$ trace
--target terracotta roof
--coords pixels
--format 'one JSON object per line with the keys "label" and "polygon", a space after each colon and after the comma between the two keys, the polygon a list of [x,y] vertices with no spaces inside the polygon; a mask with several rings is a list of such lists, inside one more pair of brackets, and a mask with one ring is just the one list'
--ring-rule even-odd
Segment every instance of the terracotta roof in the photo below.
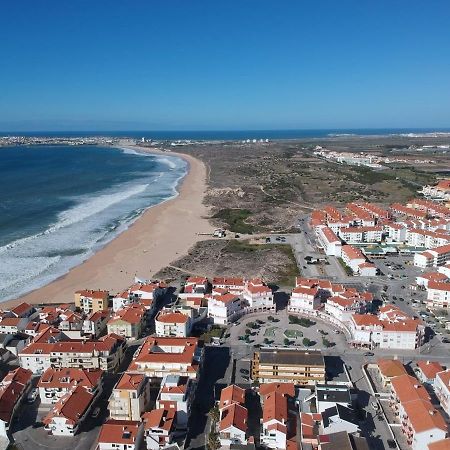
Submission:
{"label": "terracotta roof", "polygon": [[188,321],[188,317],[180,312],[173,312],[163,313],[164,312],[160,311],[154,320],[158,322],[169,323],[185,323]]}
{"label": "terracotta roof", "polygon": [[0,326],[6,326],[13,327],[17,327],[19,324],[23,319],[19,317],[5,317],[7,318],[2,318],[0,321]]}
{"label": "terracotta roof", "polygon": [[361,251],[355,247],[351,245],[343,245],[341,251],[345,253],[349,259],[361,259],[365,260],[365,258]]}
{"label": "terracotta roof", "polygon": [[131,390],[137,390],[141,384],[146,378],[145,375],[141,374],[137,374],[127,373],[125,371],[121,377],[114,388],[114,389]]}
{"label": "terracotta roof", "polygon": [[43,421],[46,425],[52,422],[52,418],[58,417],[65,418],[67,423],[73,425],[77,424],[90,405],[94,397],[95,396],[81,386],[77,386],[59,399],[59,401],[55,404],[50,412],[44,417]]}
{"label": "terracotta roof", "polygon": [[248,284],[246,287],[247,292],[251,293],[249,294],[267,293],[271,293],[272,291],[268,286],[262,285],[263,286]]}
{"label": "terracotta roof", "polygon": [[109,291],[99,290],[79,290],[75,292],[75,293],[85,297],[100,299],[102,299],[109,296]]}
{"label": "terracotta roof", "polygon": [[20,316],[28,311],[33,308],[33,306],[25,302],[24,302],[11,309],[11,312],[19,316]]}
{"label": "terracotta roof", "polygon": [[263,408],[263,423],[266,423],[272,420],[276,420],[283,423],[287,421],[288,417],[288,413],[287,396],[279,392],[272,392],[267,395],[264,399]]}
{"label": "terracotta roof", "polygon": [[242,405],[245,403],[245,390],[235,385],[230,385],[222,390],[221,392],[219,404],[219,409],[228,406],[233,403],[238,403]]}
{"label": "terracotta roof", "polygon": [[107,323],[111,324],[115,322],[122,321],[133,324],[137,324],[141,322],[145,316],[146,310],[143,305],[137,304],[132,304],[124,308],[117,311],[115,316]]}
{"label": "terracotta roof", "polygon": [[407,402],[403,404],[404,410],[408,417],[408,419],[415,433],[418,433],[437,428],[447,432],[447,425],[441,413],[434,408],[432,404],[427,400],[420,399]]}
{"label": "terracotta roof", "polygon": [[450,438],[448,438],[428,444],[428,450],[450,450]]}
{"label": "terracotta roof", "polygon": [[431,281],[440,282],[448,280],[448,277],[442,273],[438,272],[431,272],[429,273],[423,274],[418,276],[417,278],[422,278]]}
{"label": "terracotta roof", "polygon": [[195,352],[198,346],[198,338],[166,337],[147,337],[131,364],[130,366],[130,370],[139,369],[139,363],[160,363],[171,362],[183,364],[193,364]]}
{"label": "terracotta roof", "polygon": [[329,243],[337,242],[341,242],[340,240],[334,232],[333,230],[328,227],[323,227],[321,230],[322,233],[326,239]]}
{"label": "terracotta roof", "polygon": [[435,361],[429,361],[419,360],[417,363],[417,367],[421,370],[424,375],[426,379],[434,379],[436,376],[436,374],[445,370],[439,362]]}
{"label": "terracotta roof", "polygon": [[220,277],[216,277],[212,279],[212,284],[213,286],[222,285],[232,287],[243,287],[244,285],[244,279],[242,278],[230,278]]}
{"label": "terracotta roof", "polygon": [[0,384],[0,419],[7,423],[9,423],[15,404],[20,400],[32,377],[32,371],[25,369],[19,368],[9,372]]}
{"label": "terracotta roof", "polygon": [[293,383],[278,383],[275,382],[271,383],[266,383],[260,384],[259,388],[259,392],[261,396],[265,396],[269,394],[274,392],[278,392],[289,396],[294,397],[295,393],[295,387]]}
{"label": "terracotta roof", "polygon": [[225,304],[227,304],[240,299],[239,298],[239,297],[233,294],[229,293],[221,295],[218,295],[213,297],[215,301],[221,302]]}
{"label": "terracotta roof", "polygon": [[403,364],[399,360],[389,359],[378,359],[377,361],[378,367],[382,375],[388,378],[391,378],[407,374],[406,370]]}
{"label": "terracotta roof", "polygon": [[131,445],[135,444],[139,429],[140,422],[136,421],[113,420],[109,420],[103,424],[101,428],[98,440],[98,443],[105,443],[127,445]]}
{"label": "terracotta roof", "polygon": [[424,387],[416,378],[409,375],[401,375],[391,379],[391,387],[392,391],[396,394],[398,401],[404,405],[407,402],[418,399],[430,401],[429,395]]}
{"label": "terracotta roof", "polygon": [[[450,291],[450,282],[443,282],[433,281],[429,281],[428,284],[428,289],[432,289],[442,291]],[[0,324],[2,323],[1,321]]]}
{"label": "terracotta roof", "polygon": [[223,431],[227,429],[232,426],[237,428],[242,431],[247,431],[247,424],[248,412],[246,408],[236,402],[226,407],[221,410],[221,418],[219,424],[219,430]]}
{"label": "terracotta roof", "polygon": [[144,428],[147,430],[152,428],[156,428],[164,430],[168,433],[172,430],[175,425],[176,410],[170,409],[159,408],[157,409],[153,409],[152,411],[144,413],[142,416],[142,420],[144,424]]}
{"label": "terracotta roof", "polygon": [[82,386],[88,388],[92,388],[98,385],[104,372],[100,369],[90,369],[92,370],[75,368],[60,368],[56,369],[52,368],[48,368],[42,375],[38,383],[38,387],[49,388],[70,388],[74,386]]}

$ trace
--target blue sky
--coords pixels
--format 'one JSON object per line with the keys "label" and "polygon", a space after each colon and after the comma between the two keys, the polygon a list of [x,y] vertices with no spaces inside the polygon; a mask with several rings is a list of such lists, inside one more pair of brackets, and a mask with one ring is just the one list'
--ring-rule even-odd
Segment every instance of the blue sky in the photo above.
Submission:
{"label": "blue sky", "polygon": [[370,127],[450,127],[450,3],[446,0],[380,0],[369,2],[358,0],[272,0],[178,0],[88,0],[4,0],[0,7],[0,130],[157,130],[363,128]]}

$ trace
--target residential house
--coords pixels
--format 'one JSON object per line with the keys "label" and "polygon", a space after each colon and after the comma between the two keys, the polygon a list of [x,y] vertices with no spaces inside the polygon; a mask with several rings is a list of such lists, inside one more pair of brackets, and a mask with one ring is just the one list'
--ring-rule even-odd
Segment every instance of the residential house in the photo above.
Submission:
{"label": "residential house", "polygon": [[173,409],[169,409],[159,408],[143,414],[142,419],[144,426],[144,432],[147,448],[149,450],[156,450],[164,447],[172,442],[176,429],[176,418],[177,412]]}
{"label": "residential house", "polygon": [[107,310],[108,306],[109,298],[109,291],[99,290],[80,290],[75,292],[75,306],[83,311],[87,314],[98,311]]}
{"label": "residential house", "polygon": [[98,439],[97,450],[140,450],[143,439],[143,427],[140,421],[121,420],[119,421],[110,419],[102,425]]}

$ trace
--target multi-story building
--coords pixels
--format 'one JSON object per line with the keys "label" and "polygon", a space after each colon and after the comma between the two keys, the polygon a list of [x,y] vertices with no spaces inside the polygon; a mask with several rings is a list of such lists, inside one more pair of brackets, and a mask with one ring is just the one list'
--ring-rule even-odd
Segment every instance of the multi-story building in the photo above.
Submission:
{"label": "multi-story building", "polygon": [[310,311],[319,309],[321,305],[321,298],[318,286],[308,287],[298,286],[292,290],[292,293],[288,305],[288,312],[300,312],[306,310]]}
{"label": "multi-story building", "polygon": [[341,251],[342,245],[341,241],[337,236],[335,232],[330,228],[326,226],[319,226],[316,230],[319,244],[324,250],[326,255],[341,257]]}
{"label": "multi-story building", "polygon": [[358,243],[379,243],[382,241],[383,231],[383,226],[362,226],[360,227],[353,227],[341,228],[338,232],[339,237],[347,243],[349,244]]}
{"label": "multi-story building", "polygon": [[341,253],[343,262],[349,267],[351,268],[354,273],[357,273],[359,269],[359,265],[366,262],[366,258],[359,249],[351,245],[343,245]]}
{"label": "multi-story building", "polygon": [[187,337],[190,335],[192,324],[191,318],[187,315],[179,311],[165,311],[163,310],[158,313],[155,319],[155,330],[157,336],[168,337]]}
{"label": "multi-story building", "polygon": [[21,368],[14,369],[15,370],[8,372],[4,379],[0,382],[0,437],[8,440],[8,433],[11,423],[31,385],[32,373],[31,371]]}
{"label": "multi-story building", "polygon": [[449,308],[450,304],[450,282],[429,281],[427,288],[427,307],[431,309],[445,309]]}
{"label": "multi-story building", "polygon": [[122,337],[115,335],[107,335],[95,341],[73,340],[65,340],[55,341],[60,335],[59,330],[54,331],[47,329],[37,337],[19,353],[19,362],[22,367],[30,370],[35,374],[41,374],[49,368],[69,368],[100,369],[111,372],[116,370],[123,358],[126,342]]}
{"label": "multi-story building", "polygon": [[96,397],[102,390],[102,384],[104,371],[100,369],[89,370],[74,368],[48,368],[42,375],[39,380],[37,386],[39,393],[41,404],[55,404],[75,386],[81,386]]}
{"label": "multi-story building", "polygon": [[207,296],[208,304],[208,315],[215,324],[223,325],[227,325],[239,318],[243,313],[243,302],[239,296],[226,292],[224,292],[219,294]]}
{"label": "multi-story building", "polygon": [[193,379],[197,378],[203,358],[203,350],[199,345],[197,338],[159,337],[148,337],[139,348],[136,352],[129,367],[129,371],[134,372],[142,373],[151,378],[162,378],[169,374],[185,376]]}
{"label": "multi-story building", "polygon": [[301,384],[312,384],[325,381],[325,364],[323,356],[320,351],[310,350],[302,350],[286,348],[263,348],[255,352],[252,360],[251,371],[252,379],[257,380],[261,383],[282,382]]}
{"label": "multi-story building", "polygon": [[139,421],[122,420],[118,421],[110,419],[102,425],[98,439],[97,450],[140,450],[143,438],[143,424]]}
{"label": "multi-story building", "polygon": [[71,436],[76,434],[79,430],[80,426],[88,416],[94,400],[94,395],[81,386],[75,386],[72,390],[67,393],[58,400],[48,414],[42,420],[48,433],[61,436]]}
{"label": "multi-story building", "polygon": [[266,285],[265,285],[261,279],[253,279],[246,282],[245,287],[242,296],[246,303],[245,306],[245,312],[252,312],[275,311],[274,297],[271,289]]}
{"label": "multi-story building", "polygon": [[450,244],[450,234],[446,232],[442,231],[432,231],[413,228],[408,228],[407,232],[406,241],[407,244],[414,247],[423,247],[429,250],[437,247],[441,247]]}
{"label": "multi-story building", "polygon": [[99,290],[80,290],[75,292],[75,306],[80,309],[84,311],[84,313],[89,314],[93,312],[107,310],[108,306],[109,298],[109,291]]}
{"label": "multi-story building", "polygon": [[398,223],[389,223],[384,226],[384,230],[387,235],[387,241],[392,242],[398,243],[402,243],[406,241],[406,236],[407,228],[404,224]]}
{"label": "multi-story building", "polygon": [[399,349],[405,349],[414,350],[422,345],[424,337],[425,327],[419,319],[412,318],[404,314],[399,308],[386,306],[380,308],[378,316],[370,314],[353,314],[349,322],[349,329],[353,340],[352,344],[356,346],[366,346],[370,348]]}
{"label": "multi-story building", "polygon": [[83,324],[83,335],[94,339],[99,337],[107,328],[107,324],[111,315],[108,309],[103,311],[97,311],[90,314],[84,319]]}
{"label": "multi-story building", "polygon": [[407,375],[405,367],[398,359],[378,359],[377,362],[380,380],[384,387],[390,386],[392,378],[398,377],[402,375]]}
{"label": "multi-story building", "polygon": [[186,429],[191,410],[192,404],[194,398],[196,385],[193,379],[185,376],[173,375],[167,375],[162,379],[160,390],[156,402],[156,408],[173,409],[177,412],[177,421],[176,425],[177,429]]}
{"label": "multi-story building", "polygon": [[433,248],[421,253],[416,253],[414,256],[414,265],[421,268],[434,267],[443,266],[450,261],[450,244],[446,245]]}
{"label": "multi-story building", "polygon": [[370,295],[368,296],[361,296],[347,297],[340,295],[333,296],[328,298],[325,304],[325,312],[340,322],[346,322],[350,321],[352,315],[356,313],[359,314],[363,314],[367,312],[368,304],[372,299],[370,293],[365,293]]}
{"label": "multi-story building", "polygon": [[122,336],[129,340],[134,339],[138,339],[146,325],[147,313],[145,307],[139,304],[131,304],[120,310],[109,320],[107,325],[108,333]]}
{"label": "multi-story building", "polygon": [[218,288],[226,290],[232,294],[238,295],[238,296],[242,294],[244,290],[245,286],[245,281],[243,278],[235,277],[230,278],[220,277],[215,277],[212,281],[212,285],[213,291]]}
{"label": "multi-story building", "polygon": [[146,413],[141,417],[144,425],[144,433],[146,444],[148,450],[157,450],[172,443],[176,428],[176,411],[173,409],[158,408]]}
{"label": "multi-story building", "polygon": [[163,283],[135,283],[126,290],[113,298],[113,311],[115,312],[126,307],[126,306],[137,303],[142,305],[151,310],[154,308],[154,304],[160,295],[164,294],[167,286]]}
{"label": "multi-story building", "polygon": [[125,372],[118,381],[113,390],[109,399],[109,404],[108,408],[110,412],[110,417],[116,420],[139,421],[143,413],[149,404],[150,400],[150,384],[146,376],[142,374],[129,373]]}
{"label": "multi-story building", "polygon": [[446,370],[436,374],[434,385],[434,390],[437,397],[443,409],[447,415],[450,415],[450,370]]}
{"label": "multi-story building", "polygon": [[435,361],[424,360],[420,360],[416,362],[417,367],[415,372],[422,383],[428,384],[434,386],[435,381],[437,373],[441,372],[445,370],[443,366],[439,362]]}

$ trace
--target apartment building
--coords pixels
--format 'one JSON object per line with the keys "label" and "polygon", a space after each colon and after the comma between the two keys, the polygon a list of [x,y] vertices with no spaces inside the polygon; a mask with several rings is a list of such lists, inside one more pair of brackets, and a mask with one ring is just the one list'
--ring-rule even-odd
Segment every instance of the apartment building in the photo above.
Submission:
{"label": "apartment building", "polygon": [[405,367],[398,359],[378,359],[377,362],[378,372],[380,380],[383,386],[386,387],[390,386],[393,378],[398,377],[402,375],[407,375]]}
{"label": "apartment building", "polygon": [[372,299],[369,294],[369,300],[362,297],[345,297],[340,295],[338,296],[333,296],[328,298],[325,304],[325,312],[340,322],[348,322],[353,314],[364,314],[367,312],[368,304]]}
{"label": "apartment building", "polygon": [[109,400],[109,404],[108,408],[110,412],[110,417],[116,420],[135,421],[139,421],[141,416],[148,406],[150,401],[150,384],[146,376],[142,374],[129,373],[125,372],[121,377],[113,389]]}
{"label": "apartment building", "polygon": [[316,286],[312,287],[306,287],[298,286],[292,290],[291,296],[289,300],[288,307],[288,312],[301,312],[305,310],[311,311],[320,309],[321,303],[321,299],[319,287]]}
{"label": "apartment building", "polygon": [[222,447],[228,447],[231,445],[245,445],[247,441],[248,415],[248,411],[245,407],[245,390],[235,385],[230,385],[221,391],[219,403],[219,421],[218,425],[219,439]]}
{"label": "apartment building", "polygon": [[427,287],[427,307],[431,309],[445,309],[449,308],[450,304],[450,282],[429,281]]}
{"label": "apartment building", "polygon": [[326,226],[319,226],[316,230],[318,240],[319,244],[324,250],[326,255],[329,255],[339,257],[341,256],[341,252],[342,246],[341,240],[337,237],[336,233],[330,228]]}
{"label": "apartment building", "polygon": [[90,338],[95,339],[99,337],[107,328],[107,324],[109,320],[110,316],[109,309],[104,311],[98,311],[91,313],[84,319],[83,324],[83,335]]}
{"label": "apartment building", "polygon": [[312,384],[325,381],[325,364],[323,356],[320,351],[310,350],[303,350],[284,348],[262,348],[258,351],[254,352],[251,367],[252,380],[257,380],[261,383],[282,382],[280,383]]}
{"label": "apartment building", "polygon": [[93,312],[107,310],[108,306],[109,298],[109,291],[101,290],[80,290],[75,292],[74,299],[75,297],[75,306],[83,311],[84,313],[89,314]]}
{"label": "apartment building", "polygon": [[370,348],[399,349],[405,349],[413,350],[422,345],[424,337],[425,328],[421,321],[410,317],[406,315],[400,310],[394,307],[381,307],[378,316],[370,314],[353,314],[349,322],[349,329],[352,336],[352,344],[356,346],[365,346]]}
{"label": "apartment building", "polygon": [[156,408],[173,409],[177,412],[177,421],[176,425],[177,429],[186,429],[195,394],[196,385],[193,379],[185,376],[175,375],[170,374],[165,376],[162,381],[156,403]]}
{"label": "apartment building", "polygon": [[153,379],[160,378],[170,374],[184,376],[194,379],[197,378],[203,358],[203,349],[199,346],[197,338],[161,337],[148,337],[139,348],[136,352],[129,367],[129,372],[135,372],[142,373]]}
{"label": "apartment building", "polygon": [[223,325],[225,326],[237,320],[243,313],[243,301],[239,296],[223,291],[220,293],[206,296],[208,303],[208,317],[210,317],[214,324]]}
{"label": "apartment building", "polygon": [[360,227],[356,227],[340,228],[338,234],[340,238],[349,244],[360,243],[379,243],[382,241],[383,233],[383,226],[362,226]]}
{"label": "apartment building", "polygon": [[144,433],[146,444],[148,450],[157,450],[166,446],[172,443],[176,428],[176,411],[173,409],[158,408],[146,413],[141,417],[144,425]]}
{"label": "apartment building", "polygon": [[425,197],[440,200],[450,200],[450,180],[446,179],[438,181],[437,185],[433,186],[428,185],[423,187],[421,191]]}
{"label": "apartment building", "polygon": [[437,267],[446,265],[450,260],[450,244],[445,245],[433,248],[421,253],[416,253],[414,256],[414,265],[421,268],[433,267]]}
{"label": "apartment building", "polygon": [[435,361],[423,360],[419,360],[416,364],[415,372],[417,376],[422,383],[434,386],[435,380],[437,374],[444,371],[445,369],[439,362]]}
{"label": "apartment building", "polygon": [[437,397],[443,409],[447,415],[450,415],[450,370],[445,370],[436,374],[434,385],[434,390]]}
{"label": "apartment building", "polygon": [[140,421],[122,420],[118,421],[110,419],[101,426],[97,444],[97,450],[139,450],[141,447],[143,439],[143,427]]}
{"label": "apartment building", "polygon": [[384,227],[384,232],[386,233],[388,242],[402,243],[406,241],[407,228],[404,224],[398,223],[387,223]]}
{"label": "apartment building", "polygon": [[190,334],[192,326],[191,318],[187,315],[179,311],[167,311],[161,310],[157,315],[155,319],[155,330],[157,336],[168,337],[188,337]]}
{"label": "apartment building", "polygon": [[73,389],[60,398],[46,416],[42,420],[45,430],[50,434],[60,436],[74,436],[79,430],[80,426],[89,415],[94,399],[94,395],[81,386],[75,386]]}
{"label": "apartment building", "polygon": [[55,404],[75,386],[81,386],[96,397],[102,390],[102,386],[104,371],[100,369],[96,369],[88,370],[76,368],[48,368],[42,375],[39,380],[37,386],[39,393],[41,404]]}
{"label": "apartment building", "polygon": [[125,338],[115,335],[108,335],[96,340],[89,341],[79,340],[62,340],[56,341],[60,336],[59,330],[52,329],[47,329],[37,337],[18,354],[21,367],[31,370],[35,374],[41,374],[49,368],[68,368],[101,369],[110,372],[114,372],[122,361],[126,344]]}
{"label": "apartment building", "polygon": [[141,335],[146,326],[147,314],[145,307],[139,304],[131,304],[116,312],[114,316],[109,320],[107,325],[108,333],[122,336],[128,340],[138,339]]}
{"label": "apartment building", "polygon": [[242,297],[246,303],[245,304],[245,313],[253,312],[275,311],[275,306],[273,292],[261,279],[257,278],[246,282]]}
{"label": "apartment building", "polygon": [[7,373],[5,377],[0,383],[0,437],[7,439],[9,439],[8,434],[9,428],[14,417],[23,399],[27,394],[31,385],[32,372],[22,368],[18,368]]}
{"label": "apartment building", "polygon": [[236,277],[215,277],[212,281],[212,285],[213,291],[216,289],[224,289],[232,294],[238,295],[238,296],[242,294],[244,290],[245,286],[245,282],[244,278]]}
{"label": "apartment building", "polygon": [[416,247],[423,247],[428,250],[433,249],[437,247],[441,247],[450,244],[450,234],[446,232],[440,231],[432,231],[412,228],[408,228],[406,238],[406,243],[411,246]]}

